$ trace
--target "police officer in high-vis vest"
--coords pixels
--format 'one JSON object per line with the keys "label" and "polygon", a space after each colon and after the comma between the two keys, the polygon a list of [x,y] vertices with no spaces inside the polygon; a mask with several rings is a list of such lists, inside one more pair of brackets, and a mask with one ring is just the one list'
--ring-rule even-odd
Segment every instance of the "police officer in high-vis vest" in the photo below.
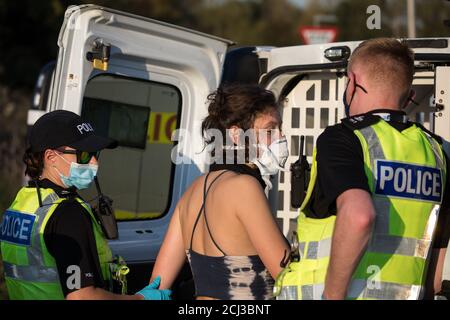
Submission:
{"label": "police officer in high-vis vest", "polygon": [[24,299],[28,300],[43,299],[123,299],[169,299],[170,290],[157,290],[159,278],[136,295],[120,295],[109,292],[113,257],[100,223],[89,205],[78,195],[77,190],[85,189],[90,185],[97,173],[99,152],[105,148],[113,148],[117,145],[115,141],[96,135],[92,126],[82,120],[80,116],[68,111],[59,110],[48,113],[36,121],[29,134],[29,147],[24,156],[26,167],[26,173],[31,179],[29,185],[21,189],[11,205],[4,214],[0,230],[1,251],[7,288],[10,299]]}
{"label": "police officer in high-vis vest", "polygon": [[353,52],[347,68],[348,84],[343,98],[347,116],[341,123],[327,128],[318,139],[312,165],[310,182],[298,217],[297,234],[291,261],[276,280],[276,293],[279,299],[415,299],[432,298],[440,289],[444,259],[450,232],[449,213],[448,160],[442,148],[442,140],[419,124],[409,121],[402,110],[414,96],[412,85],[414,70],[414,55],[406,44],[390,38],[379,38],[363,42]]}

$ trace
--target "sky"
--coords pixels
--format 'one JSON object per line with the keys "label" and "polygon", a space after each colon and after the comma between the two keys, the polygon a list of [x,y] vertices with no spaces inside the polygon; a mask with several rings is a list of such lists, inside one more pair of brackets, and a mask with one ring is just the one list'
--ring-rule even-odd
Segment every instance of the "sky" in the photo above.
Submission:
{"label": "sky", "polygon": [[308,0],[288,0],[292,3],[297,5],[301,7],[304,7]]}

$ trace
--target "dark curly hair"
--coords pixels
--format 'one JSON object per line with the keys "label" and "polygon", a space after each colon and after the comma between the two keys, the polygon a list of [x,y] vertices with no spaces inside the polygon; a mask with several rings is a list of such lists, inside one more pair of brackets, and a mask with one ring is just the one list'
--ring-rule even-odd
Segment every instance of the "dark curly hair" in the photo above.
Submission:
{"label": "dark curly hair", "polygon": [[256,85],[230,85],[219,88],[208,96],[209,105],[208,110],[208,115],[202,123],[202,134],[205,139],[206,144],[212,143],[212,139],[207,136],[207,130],[212,129],[220,130],[221,134],[225,137],[227,129],[234,125],[245,131],[253,127],[254,121],[257,116],[266,112],[271,109],[278,109],[279,105],[273,93]]}
{"label": "dark curly hair", "polygon": [[25,152],[23,158],[23,162],[25,163],[26,167],[25,171],[25,175],[27,175],[33,180],[38,180],[42,173],[44,166],[44,152],[32,152],[31,148],[28,148]]}
{"label": "dark curly hair", "polygon": [[[223,138],[221,147],[225,159],[226,151],[222,148],[226,144],[227,130],[233,126],[237,126],[245,132],[253,127],[255,119],[260,115],[273,110],[277,110],[280,106],[272,92],[256,85],[227,85],[219,88],[208,96],[209,105],[208,110],[208,116],[203,120],[201,128],[206,147],[214,142],[215,137],[208,134],[208,130],[212,129],[219,130]],[[249,149],[248,140],[245,143],[245,161],[249,160]],[[214,157],[219,156],[214,150],[210,153]],[[236,151],[234,159],[238,159]]]}

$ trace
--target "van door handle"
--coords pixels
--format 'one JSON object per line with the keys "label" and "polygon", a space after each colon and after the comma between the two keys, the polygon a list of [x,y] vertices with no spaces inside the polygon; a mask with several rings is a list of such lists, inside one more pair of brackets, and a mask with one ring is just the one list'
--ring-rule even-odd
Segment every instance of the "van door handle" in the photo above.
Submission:
{"label": "van door handle", "polygon": [[136,230],[135,232],[138,234],[145,234],[143,233],[152,234],[153,232],[153,231],[149,229],[145,229],[147,230]]}

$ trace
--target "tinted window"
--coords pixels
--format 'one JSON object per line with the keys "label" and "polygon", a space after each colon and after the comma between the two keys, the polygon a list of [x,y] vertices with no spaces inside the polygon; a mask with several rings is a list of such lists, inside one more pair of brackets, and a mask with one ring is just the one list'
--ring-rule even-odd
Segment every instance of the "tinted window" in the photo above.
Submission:
{"label": "tinted window", "polygon": [[[113,138],[119,141],[119,147],[114,150],[103,150],[100,157],[99,179],[103,192],[112,198],[116,216],[119,220],[134,219],[147,219],[160,217],[169,209],[174,168],[171,159],[171,153],[173,146],[171,135],[177,126],[181,102],[180,92],[172,86],[158,83],[108,75],[101,75],[90,80],[86,88],[83,104],[82,116],[89,120],[99,134]],[[85,196],[93,198],[95,194],[94,190],[89,190]]]}

